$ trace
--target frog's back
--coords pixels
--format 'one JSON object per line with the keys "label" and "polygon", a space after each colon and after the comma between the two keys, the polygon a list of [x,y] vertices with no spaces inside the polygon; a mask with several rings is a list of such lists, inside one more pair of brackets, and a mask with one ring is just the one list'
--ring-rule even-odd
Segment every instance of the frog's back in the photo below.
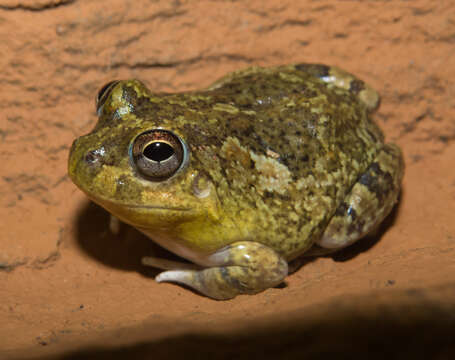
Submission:
{"label": "frog's back", "polygon": [[[382,146],[383,138],[382,132],[370,118],[364,105],[349,91],[328,85],[317,78],[292,66],[283,66],[271,68],[251,68],[234,73],[216,83],[212,87],[213,101],[218,110],[224,112],[223,116],[216,129],[217,136],[221,138],[236,137],[245,146],[256,153],[265,155],[271,151],[279,155],[278,161],[287,166],[294,175],[300,177],[315,168],[317,160],[322,158],[343,157],[357,161],[366,158],[367,164],[373,159],[378,147]],[[335,168],[344,163],[332,158],[329,168]],[[229,105],[225,110],[222,105]]]}
{"label": "frog's back", "polygon": [[205,110],[206,118],[199,119],[196,127],[188,126],[186,136],[197,144],[205,143],[207,147],[202,152],[195,148],[193,154],[196,161],[216,185],[223,208],[246,233],[260,241],[265,242],[287,256],[292,257],[308,248],[318,236],[358,176],[367,168],[382,145],[383,137],[381,131],[369,117],[366,107],[351,92],[327,84],[315,77],[292,66],[272,68],[252,68],[232,74],[216,83],[207,91],[199,94],[208,95],[210,111]]}

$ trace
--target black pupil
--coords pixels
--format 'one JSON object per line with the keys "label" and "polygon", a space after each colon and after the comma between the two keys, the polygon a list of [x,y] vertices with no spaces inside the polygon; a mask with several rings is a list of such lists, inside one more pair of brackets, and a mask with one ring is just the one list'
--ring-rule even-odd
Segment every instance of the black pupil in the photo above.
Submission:
{"label": "black pupil", "polygon": [[149,159],[154,161],[159,162],[169,159],[174,153],[174,150],[172,146],[167,143],[163,142],[154,142],[150,144],[149,144],[145,147],[143,151],[143,155]]}

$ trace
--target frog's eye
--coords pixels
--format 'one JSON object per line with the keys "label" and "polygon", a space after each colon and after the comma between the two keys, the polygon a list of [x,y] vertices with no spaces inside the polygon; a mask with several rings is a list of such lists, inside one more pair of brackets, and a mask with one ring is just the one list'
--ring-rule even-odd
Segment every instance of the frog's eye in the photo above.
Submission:
{"label": "frog's eye", "polygon": [[156,129],[142,133],[137,137],[132,145],[131,150],[132,160],[141,174],[153,181],[161,181],[167,179],[177,172],[186,162],[187,154],[186,148],[182,140],[176,135],[169,131],[161,129]]}
{"label": "frog's eye", "polygon": [[100,112],[100,110],[104,104],[109,95],[111,91],[119,81],[120,80],[115,80],[106,84],[100,89],[96,98],[96,108],[98,115]]}

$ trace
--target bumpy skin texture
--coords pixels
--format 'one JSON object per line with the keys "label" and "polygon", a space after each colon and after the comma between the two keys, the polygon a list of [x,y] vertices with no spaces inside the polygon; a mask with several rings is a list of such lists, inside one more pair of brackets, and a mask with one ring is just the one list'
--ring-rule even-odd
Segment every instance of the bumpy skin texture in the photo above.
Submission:
{"label": "bumpy skin texture", "polygon": [[[287,274],[287,262],[306,252],[313,246],[327,248],[331,251],[344,247],[363,236],[380,223],[393,207],[398,195],[404,166],[400,150],[394,145],[385,145],[382,133],[369,114],[379,106],[379,95],[360,80],[337,68],[312,63],[268,68],[255,67],[229,74],[215,83],[207,90],[175,94],[152,93],[138,80],[115,82],[98,100],[99,120],[94,130],[73,143],[69,160],[69,173],[75,184],[91,198],[123,221],[135,226],[161,245],[207,269],[203,270],[173,270],[159,274],[158,281],[172,281],[184,283],[213,298],[226,299],[241,293],[255,293],[279,284]],[[154,129],[169,130],[180,138],[187,151],[183,166],[170,178],[153,181],[139,172],[131,153],[132,144],[139,135]]]}

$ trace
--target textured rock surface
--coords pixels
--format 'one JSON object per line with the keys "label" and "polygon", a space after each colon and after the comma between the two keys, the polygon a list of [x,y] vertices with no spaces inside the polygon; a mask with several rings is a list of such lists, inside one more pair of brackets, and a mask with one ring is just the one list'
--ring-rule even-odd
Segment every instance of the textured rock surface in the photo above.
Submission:
{"label": "textured rock surface", "polygon": [[[355,355],[367,350],[366,344],[379,347],[404,341],[418,356],[423,345],[436,348],[441,359],[451,351],[444,338],[455,326],[454,314],[455,298],[455,117],[455,4],[450,1],[279,1],[132,1],[110,0],[84,1],[6,0],[0,2],[0,50],[2,109],[0,115],[0,289],[0,359],[52,356],[91,347],[129,346],[121,350],[90,354],[95,358],[150,353],[177,355],[176,347],[199,354],[224,349],[226,358],[244,349],[251,339],[241,333],[249,327],[266,344],[281,334],[290,341],[266,348],[268,352],[296,354],[300,340],[303,347],[313,344],[304,354],[315,357],[325,343]],[[123,227],[119,236],[109,234],[107,213],[88,202],[65,175],[68,149],[75,137],[88,131],[95,122],[94,97],[99,87],[111,79],[137,77],[158,91],[174,91],[201,88],[227,72],[254,64],[273,65],[291,62],[321,62],[340,66],[366,80],[382,94],[382,104],[376,118],[389,138],[403,148],[407,165],[401,202],[379,237],[365,241],[333,257],[311,261],[287,280],[287,287],[223,303],[210,300],[173,285],[154,283],[151,272],[139,265],[140,255],[160,251],[133,229]],[[367,338],[362,331],[377,319],[383,321]],[[418,331],[437,334],[426,342],[420,337],[411,337]],[[288,335],[284,328],[302,332],[301,340]],[[344,330],[360,336],[358,347],[354,337],[343,336]],[[213,344],[194,348],[194,342]],[[383,335],[398,329],[392,338]],[[373,342],[376,337],[388,339],[384,342]],[[260,351],[258,340],[251,349]],[[340,336],[348,345],[341,347]]]}

